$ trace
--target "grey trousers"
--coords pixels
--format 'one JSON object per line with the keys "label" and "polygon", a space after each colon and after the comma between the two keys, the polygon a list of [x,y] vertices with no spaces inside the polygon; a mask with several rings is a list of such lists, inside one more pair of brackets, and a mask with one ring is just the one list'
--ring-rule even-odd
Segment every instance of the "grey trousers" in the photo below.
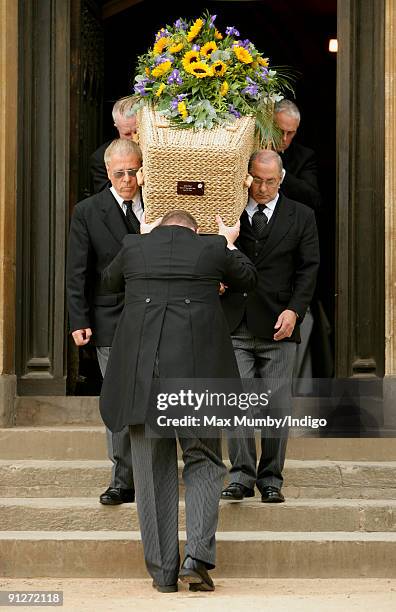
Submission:
{"label": "grey trousers", "polygon": [[[136,500],[146,565],[149,573],[158,585],[168,585],[177,583],[180,560],[179,556],[178,523],[179,491],[176,438],[164,438],[146,437],[144,425],[130,426],[130,433],[135,482]],[[221,443],[219,438],[211,439],[201,439],[194,437],[181,437],[179,432],[179,440],[183,453],[184,466],[183,479],[185,486],[185,506],[187,539],[185,549],[185,555],[202,561],[210,568],[215,567],[215,534],[217,526],[219,501],[226,469],[221,459]]]}
{"label": "grey trousers", "polygon": [[[106,426],[106,435],[108,456],[112,463],[112,470],[110,486],[115,488],[134,489],[131,450],[130,445],[129,428],[127,426],[119,432],[113,433]],[[103,377],[106,371],[108,359],[110,354],[111,347],[96,347],[99,366]]]}
{"label": "grey trousers", "polygon": [[[292,374],[295,360],[296,344],[292,342],[284,342],[268,341],[252,336],[244,323],[231,335],[239,372],[242,379],[254,378],[255,375],[269,380],[276,384],[277,379],[283,382],[282,389],[276,397],[276,416],[291,415],[291,394]],[[231,462],[230,481],[242,484],[249,488],[254,488],[255,483],[261,492],[265,486],[282,487],[283,481],[282,471],[284,466],[288,435],[288,428],[281,428],[279,436],[274,437],[274,432],[267,429],[261,429],[261,456],[257,467],[257,459],[256,446],[253,429],[246,429],[238,432],[240,437],[228,437],[229,456]],[[271,415],[271,408],[266,413],[260,416]]]}

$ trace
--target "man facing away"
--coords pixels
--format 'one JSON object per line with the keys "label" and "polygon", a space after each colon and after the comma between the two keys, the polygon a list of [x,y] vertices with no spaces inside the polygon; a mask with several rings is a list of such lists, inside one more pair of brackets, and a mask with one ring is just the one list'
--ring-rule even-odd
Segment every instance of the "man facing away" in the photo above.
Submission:
{"label": "man facing away", "polygon": [[[74,209],[71,223],[67,263],[67,297],[70,327],[74,341],[77,346],[83,346],[89,342],[95,344],[101,373],[104,377],[116,326],[124,304],[124,293],[122,288],[116,292],[107,291],[101,281],[101,273],[117,254],[121,248],[123,238],[129,233],[138,233],[141,218],[143,214],[142,201],[136,177],[136,173],[141,166],[142,161],[140,147],[132,141],[117,139],[106,148],[105,159],[110,187],[78,203]],[[100,497],[101,504],[112,505],[134,501],[134,491],[129,432],[127,428],[123,431],[113,433],[107,430],[107,440],[108,454],[113,464],[110,486]]]}
{"label": "man facing away", "polygon": [[146,235],[125,237],[121,251],[102,275],[107,292],[118,293],[125,283],[125,305],[115,336],[101,395],[101,413],[106,424],[113,432],[129,426],[130,431],[137,505],[146,565],[153,579],[153,587],[162,592],[176,592],[178,578],[189,585],[192,591],[210,591],[215,588],[207,570],[215,567],[215,535],[218,517],[218,507],[225,471],[221,458],[221,444],[219,436],[200,438],[194,429],[177,431],[183,454],[184,468],[186,527],[187,537],[184,563],[179,571],[178,512],[179,491],[176,444],[175,437],[151,437],[145,434],[145,423],[150,422],[149,410],[153,376],[159,379],[240,379],[227,324],[219,300],[219,283],[223,282],[239,291],[248,291],[255,286],[256,272],[249,259],[232,246],[240,225],[227,229],[218,217],[220,236],[198,236],[196,219],[184,211],[173,211],[164,216],[160,225]]}
{"label": "man facing away", "polygon": [[[126,96],[116,101],[112,110],[112,116],[115,128],[116,128],[120,139],[131,140],[136,140],[137,128],[136,115],[132,114],[131,110],[135,102],[134,96]],[[90,170],[93,186],[93,192],[97,193],[110,186],[106,165],[104,159],[104,155],[105,151],[112,141],[107,141],[96,150],[90,157]]]}
{"label": "man facing away", "polygon": [[[277,408],[284,416],[291,415],[291,385],[296,346],[300,339],[299,326],[313,295],[319,263],[319,248],[314,212],[304,205],[286,197],[279,192],[283,171],[281,157],[274,151],[261,150],[253,154],[249,163],[249,172],[252,178],[248,203],[241,217],[241,229],[237,245],[255,264],[258,276],[257,287],[250,293],[238,293],[227,289],[222,297],[223,306],[229,325],[241,379],[258,377],[270,381],[278,381],[282,388],[282,397],[277,399]],[[222,493],[222,499],[237,500],[253,496],[255,484],[261,493],[263,503],[284,502],[281,491],[288,432],[286,428],[275,438],[267,428],[262,431],[261,446],[261,456],[256,467],[256,448],[253,429],[241,437],[228,439],[228,445],[231,464],[230,483]]]}

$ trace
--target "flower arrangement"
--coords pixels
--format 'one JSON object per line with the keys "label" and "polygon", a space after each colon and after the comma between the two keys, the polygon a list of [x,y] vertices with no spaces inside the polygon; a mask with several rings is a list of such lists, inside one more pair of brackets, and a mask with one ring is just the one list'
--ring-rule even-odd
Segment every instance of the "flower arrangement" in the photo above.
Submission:
{"label": "flower arrangement", "polygon": [[290,78],[270,67],[268,58],[258,51],[250,40],[241,40],[239,30],[229,25],[222,34],[215,26],[216,15],[206,13],[201,17],[189,22],[179,18],[172,26],[168,25],[157,33],[153,46],[144,54],[139,56],[134,90],[138,100],[135,110],[146,104],[151,104],[165,116],[173,127],[203,129],[209,129],[217,125],[227,125],[242,116],[254,115],[261,142],[269,144],[276,139],[277,133],[273,120],[273,104],[284,97],[282,93],[286,88],[292,90]]}

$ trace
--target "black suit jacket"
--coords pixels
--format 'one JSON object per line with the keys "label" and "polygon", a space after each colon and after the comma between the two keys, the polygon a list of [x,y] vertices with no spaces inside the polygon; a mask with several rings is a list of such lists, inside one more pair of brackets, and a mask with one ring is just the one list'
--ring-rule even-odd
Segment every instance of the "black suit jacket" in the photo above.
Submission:
{"label": "black suit jacket", "polygon": [[111,346],[115,329],[124,304],[124,292],[121,286],[116,293],[105,289],[101,280],[101,273],[117,254],[121,248],[123,239],[128,231],[123,213],[109,189],[105,190],[78,203],[74,209],[71,222],[67,262],[66,283],[70,327],[71,331],[90,327],[93,333],[92,342],[98,346]]}
{"label": "black suit jacket", "polygon": [[93,188],[93,193],[98,193],[106,188],[112,186],[108,178],[107,172],[104,160],[104,155],[106,148],[110,145],[112,141],[111,140],[106,142],[102,145],[91,155],[90,160],[90,171],[92,180]]}
{"label": "black suit jacket", "polygon": [[[274,326],[279,315],[285,309],[293,310],[299,314],[298,324],[302,320],[313,296],[319,264],[319,246],[314,212],[306,206],[280,195],[271,231],[267,240],[252,259],[257,269],[258,281],[255,290],[249,293],[237,293],[227,290],[221,299],[231,332],[235,331],[246,313],[248,328],[253,335],[268,340],[273,340]],[[244,253],[254,253],[257,241],[245,210],[241,217],[241,229],[237,245]],[[300,342],[299,325],[296,325],[292,335],[287,341]]]}
{"label": "black suit jacket", "polygon": [[293,140],[291,144],[285,152],[280,154],[282,159],[286,174],[280,188],[281,192],[287,197],[302,203],[308,206],[318,213],[321,205],[321,200],[318,183],[317,172],[317,165],[314,151],[298,143]]}
{"label": "black suit jacket", "polygon": [[240,291],[253,289],[256,279],[256,272],[251,261],[240,252],[227,250],[225,238],[218,236],[199,236],[187,228],[178,226],[164,226],[154,229],[150,234],[139,236],[129,235],[124,240],[122,250],[103,274],[104,289],[109,292],[119,292],[126,281],[125,306],[116,331],[101,394],[101,413],[104,421],[111,430],[118,431],[126,424],[140,424],[145,422],[156,356],[160,379],[221,379],[225,378],[240,379],[227,324],[221,306],[218,292],[220,280]]}

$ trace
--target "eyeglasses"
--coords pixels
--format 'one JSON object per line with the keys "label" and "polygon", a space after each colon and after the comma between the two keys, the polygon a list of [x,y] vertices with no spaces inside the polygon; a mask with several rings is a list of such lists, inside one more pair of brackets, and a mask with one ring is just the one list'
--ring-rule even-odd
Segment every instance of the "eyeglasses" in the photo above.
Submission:
{"label": "eyeglasses", "polygon": [[253,176],[253,182],[256,186],[260,186],[263,184],[270,188],[276,186],[280,179],[276,178],[265,179],[261,179],[258,177]]}
{"label": "eyeglasses", "polygon": [[114,178],[119,179],[123,178],[126,173],[129,177],[135,177],[139,169],[128,169],[126,170],[114,171],[112,174]]}

